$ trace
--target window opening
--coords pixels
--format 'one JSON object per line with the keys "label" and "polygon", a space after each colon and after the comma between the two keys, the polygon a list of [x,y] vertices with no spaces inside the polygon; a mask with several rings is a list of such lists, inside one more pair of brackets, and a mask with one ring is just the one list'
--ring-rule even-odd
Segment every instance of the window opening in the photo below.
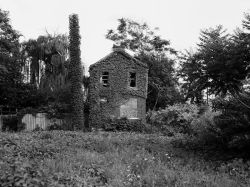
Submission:
{"label": "window opening", "polygon": [[129,73],[130,79],[130,87],[136,87],[136,73],[135,72],[131,72]]}
{"label": "window opening", "polygon": [[104,72],[102,73],[101,82],[104,87],[106,87],[108,86],[109,73],[110,72]]}

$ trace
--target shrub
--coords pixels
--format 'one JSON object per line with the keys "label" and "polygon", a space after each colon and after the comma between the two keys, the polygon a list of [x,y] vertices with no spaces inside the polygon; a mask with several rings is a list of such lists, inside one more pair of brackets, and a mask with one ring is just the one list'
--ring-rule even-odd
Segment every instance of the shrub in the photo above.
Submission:
{"label": "shrub", "polygon": [[[218,98],[216,98],[213,102],[213,106],[215,110],[217,110],[221,111],[221,115],[217,116],[215,119],[216,126],[219,130],[221,139],[227,148],[233,148],[241,150],[245,150],[249,149],[250,145],[250,113],[248,108],[243,105],[236,99],[234,98],[230,97],[226,99]],[[250,97],[241,96],[240,100],[249,105],[250,103]]]}
{"label": "shrub", "polygon": [[221,112],[217,111],[218,112],[213,111],[209,108],[208,108],[204,111],[205,112],[191,122],[191,126],[193,134],[199,141],[199,144],[208,144],[213,142],[220,137],[221,132],[217,125],[216,124],[215,120],[217,116],[221,115]]}
{"label": "shrub", "polygon": [[52,130],[63,130],[63,126],[56,123],[55,123],[48,125],[47,130],[51,131]]}
{"label": "shrub", "polygon": [[170,135],[172,134],[179,133],[185,133],[190,134],[192,129],[190,125],[192,121],[198,117],[199,115],[199,110],[198,106],[191,104],[174,104],[176,105],[169,106],[164,109],[157,111],[150,111],[147,116],[147,121],[151,124],[157,126]]}
{"label": "shrub", "polygon": [[45,129],[49,131],[54,130],[69,130],[69,131],[73,130],[73,126],[71,122],[69,120],[65,120],[67,121],[63,123],[59,125],[59,124],[55,122],[48,125],[49,126]]}
{"label": "shrub", "polygon": [[110,119],[104,120],[101,124],[101,128],[106,131],[120,131],[137,132],[148,132],[150,131],[150,127],[149,127],[140,120],[134,119],[136,120],[130,120],[126,118],[121,118],[119,119]]}
{"label": "shrub", "polygon": [[18,119],[16,115],[10,115],[6,116],[3,116],[2,119],[3,123],[2,127],[2,131],[17,131],[18,129]]}
{"label": "shrub", "polygon": [[33,132],[39,131],[43,131],[44,130],[40,127],[38,126],[40,125],[36,125],[35,130],[34,128]]}
{"label": "shrub", "polygon": [[[197,148],[205,148],[204,145],[212,146],[218,150],[223,150],[229,152],[233,154],[239,154],[243,157],[250,157],[250,150],[249,152],[250,145],[250,114],[249,109],[244,106],[236,99],[229,97],[224,99],[220,98],[216,98],[212,103],[214,108],[206,108],[201,110],[200,107],[198,114],[196,109],[195,111],[195,115],[189,114],[190,115],[178,114],[178,117],[175,116],[174,121],[178,128],[178,122],[180,122],[179,126],[183,127],[183,123],[189,133],[185,133],[185,131],[180,132],[185,134],[189,136],[179,136],[178,144],[180,143],[186,147]],[[159,111],[157,113],[154,122],[158,122],[157,119],[162,123],[164,127],[169,125],[171,128],[171,123],[170,119],[171,115],[167,115],[170,111],[168,107],[167,110]],[[240,99],[249,105],[250,101],[246,98],[242,98]],[[187,118],[182,116],[189,116]],[[161,115],[159,118],[157,115]],[[161,116],[167,116],[164,118]],[[182,109],[177,110],[181,111]]]}
{"label": "shrub", "polygon": [[22,123],[22,119],[24,115],[25,114],[21,111],[20,111],[15,115],[6,115],[2,116],[2,120],[3,124],[1,129],[0,130],[5,131],[16,131],[14,132],[20,131],[25,129],[26,124],[24,123]]}

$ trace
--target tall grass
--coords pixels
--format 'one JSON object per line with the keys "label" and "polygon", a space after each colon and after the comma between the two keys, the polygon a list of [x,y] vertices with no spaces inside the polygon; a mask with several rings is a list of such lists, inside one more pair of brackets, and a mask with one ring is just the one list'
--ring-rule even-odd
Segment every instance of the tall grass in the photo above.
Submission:
{"label": "tall grass", "polygon": [[20,134],[0,133],[0,185],[5,186],[11,185],[18,186],[24,186],[26,185],[35,186],[112,186],[116,187],[123,186],[211,186],[250,186],[248,167],[241,167],[248,164],[235,161],[226,163],[208,161],[191,151],[173,147],[172,143],[175,139],[155,134],[117,133],[98,132],[90,133],[51,131],[47,132],[19,133]]}

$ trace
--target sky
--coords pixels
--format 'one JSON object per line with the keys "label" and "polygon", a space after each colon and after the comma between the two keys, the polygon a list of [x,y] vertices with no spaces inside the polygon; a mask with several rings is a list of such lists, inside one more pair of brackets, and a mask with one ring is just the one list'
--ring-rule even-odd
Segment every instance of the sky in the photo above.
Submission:
{"label": "sky", "polygon": [[230,33],[237,27],[241,27],[241,22],[244,17],[244,12],[250,13],[250,0],[122,0],[30,0],[0,0],[0,8],[9,11],[12,26],[23,35],[22,40],[27,40],[31,38],[35,39],[40,35],[45,35],[47,30],[49,33],[68,34],[69,21],[68,18],[70,14],[75,13],[79,15],[79,19],[81,39],[81,57],[87,72],[89,66],[108,54],[111,50],[113,43],[105,38],[108,29],[114,29],[117,27],[119,18],[129,18],[141,23],[146,22],[152,28],[159,27],[158,33],[162,38],[170,40],[171,45],[174,49],[182,51],[186,49],[188,50],[195,47],[198,42],[200,30],[222,24]]}

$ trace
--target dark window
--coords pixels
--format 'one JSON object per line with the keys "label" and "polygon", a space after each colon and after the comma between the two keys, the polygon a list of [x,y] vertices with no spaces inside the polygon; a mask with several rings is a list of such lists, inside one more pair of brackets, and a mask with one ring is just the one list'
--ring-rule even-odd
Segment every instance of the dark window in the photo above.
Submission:
{"label": "dark window", "polygon": [[136,73],[134,72],[130,72],[129,74],[130,82],[129,80],[130,87],[136,87]]}
{"label": "dark window", "polygon": [[104,87],[106,87],[108,86],[109,76],[109,72],[104,72],[102,73],[101,82]]}

